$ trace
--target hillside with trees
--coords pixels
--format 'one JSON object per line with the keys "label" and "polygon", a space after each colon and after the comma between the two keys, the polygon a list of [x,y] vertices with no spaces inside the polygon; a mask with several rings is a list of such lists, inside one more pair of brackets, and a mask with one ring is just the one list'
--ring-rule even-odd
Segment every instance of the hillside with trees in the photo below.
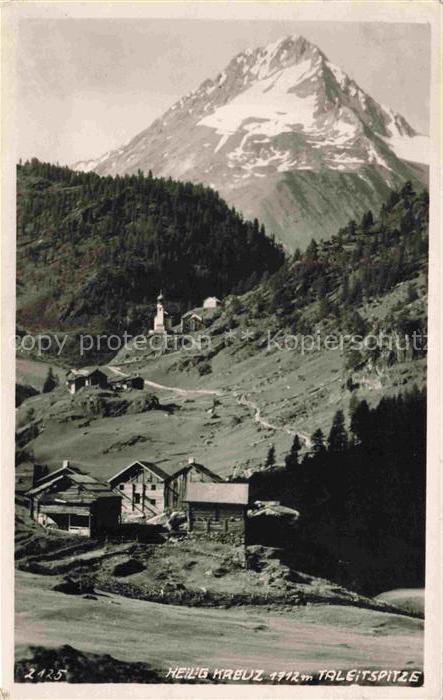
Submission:
{"label": "hillside with trees", "polygon": [[278,497],[287,505],[297,508],[301,514],[296,549],[287,541],[287,555],[296,557],[297,567],[314,574],[331,578],[337,582],[371,596],[397,586],[420,587],[424,585],[426,473],[426,393],[415,388],[404,394],[384,399],[373,409],[363,399],[354,407],[348,429],[341,409],[335,413],[328,435],[317,429],[312,436],[312,446],[302,459],[299,454],[300,443],[297,434],[284,467],[254,474],[251,487],[258,498]]}
{"label": "hillside with trees", "polygon": [[199,304],[205,296],[246,292],[258,283],[263,275],[275,272],[285,259],[281,248],[268,236],[258,221],[246,221],[210,188],[144,175],[101,177],[93,173],[83,173],[33,160],[17,167],[17,280],[18,322],[26,328],[70,329],[143,332],[149,327],[158,290],[163,289],[178,313]]}
{"label": "hillside with trees", "polygon": [[[359,222],[352,220],[333,237],[327,241],[312,240],[304,252],[298,250],[252,295],[248,295],[246,307],[249,313],[277,315],[280,325],[289,326],[294,333],[310,333],[317,322],[329,322],[333,327],[340,326],[344,331],[347,327],[354,332],[362,331],[354,314],[355,310],[369,299],[383,296],[399,283],[414,279],[418,274],[426,271],[428,247],[428,214],[429,198],[427,190],[416,192],[409,181],[398,191],[393,191],[378,213],[367,211]],[[414,295],[413,284],[409,294]]]}

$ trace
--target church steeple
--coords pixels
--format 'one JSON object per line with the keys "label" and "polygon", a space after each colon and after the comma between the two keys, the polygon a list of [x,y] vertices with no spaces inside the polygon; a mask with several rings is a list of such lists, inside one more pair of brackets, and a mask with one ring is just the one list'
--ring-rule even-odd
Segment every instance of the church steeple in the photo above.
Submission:
{"label": "church steeple", "polygon": [[157,308],[156,315],[154,319],[154,332],[161,333],[165,333],[169,325],[167,319],[168,314],[164,307],[164,297],[161,289],[157,299]]}

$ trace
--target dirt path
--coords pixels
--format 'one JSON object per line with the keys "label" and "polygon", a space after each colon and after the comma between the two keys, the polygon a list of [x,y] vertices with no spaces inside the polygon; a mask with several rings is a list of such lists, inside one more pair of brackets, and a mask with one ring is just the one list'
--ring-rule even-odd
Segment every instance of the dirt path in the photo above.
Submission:
{"label": "dirt path", "polygon": [[262,417],[260,407],[254,402],[248,399],[245,393],[238,394],[238,392],[234,392],[237,402],[241,405],[248,407],[253,413],[255,422],[265,428],[283,432],[293,436],[297,434],[304,442],[306,447],[309,448],[312,446],[312,442],[309,436],[299,430],[295,430],[291,427],[287,425],[280,426],[271,423]]}
{"label": "dirt path", "polygon": [[223,392],[216,390],[194,389],[187,389],[176,387],[167,386],[162,384],[145,379],[145,383],[155,389],[162,390],[172,391],[181,395],[187,396],[194,395],[219,396],[223,396]]}
{"label": "dirt path", "polygon": [[51,591],[56,579],[16,571],[16,646],[37,645],[52,647],[68,644],[84,652],[105,653],[124,661],[142,661],[163,669],[172,666],[206,666],[212,668],[260,668],[266,671],[296,670],[313,672],[323,668],[422,668],[423,622],[413,618],[350,607],[325,605],[295,608],[283,615],[263,610],[240,608],[225,610],[184,607],[154,603],[107,594],[93,600]]}
{"label": "dirt path", "polygon": [[[266,429],[278,431],[294,436],[298,434],[305,444],[306,448],[310,448],[312,444],[310,437],[306,434],[287,425],[282,426],[271,423],[261,416],[262,409],[254,402],[248,399],[246,394],[234,391],[230,392],[238,404],[249,408],[253,414],[254,421]],[[222,396],[227,394],[221,390],[187,389],[168,386],[145,379],[145,383],[155,389],[162,390],[172,391],[184,396],[200,395],[205,396]]]}

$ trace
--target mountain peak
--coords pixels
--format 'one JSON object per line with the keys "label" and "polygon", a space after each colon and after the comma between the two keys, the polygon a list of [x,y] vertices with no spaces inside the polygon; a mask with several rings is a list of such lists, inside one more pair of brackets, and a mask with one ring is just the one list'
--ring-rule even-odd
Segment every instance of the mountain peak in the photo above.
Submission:
{"label": "mountain peak", "polygon": [[270,76],[274,72],[291,66],[302,60],[313,59],[319,61],[323,56],[318,48],[300,35],[290,34],[266,45],[254,48],[249,48],[235,56],[226,68],[226,73],[242,71],[243,75],[247,75],[252,79],[262,79]]}
{"label": "mountain peak", "polygon": [[[157,176],[171,176],[205,184],[218,191],[231,204],[251,218],[260,216],[269,229],[287,243],[295,235],[299,241],[343,225],[345,217],[351,218],[379,203],[389,189],[414,178],[414,171],[395,155],[398,148],[411,150],[416,134],[403,117],[379,104],[339,67],[334,65],[318,47],[301,35],[289,34],[266,45],[247,49],[233,57],[224,70],[175,103],[168,111],[126,145],[114,152],[94,169],[101,174],[131,173],[151,170]],[[408,158],[424,163],[425,149],[418,143],[419,158]]]}

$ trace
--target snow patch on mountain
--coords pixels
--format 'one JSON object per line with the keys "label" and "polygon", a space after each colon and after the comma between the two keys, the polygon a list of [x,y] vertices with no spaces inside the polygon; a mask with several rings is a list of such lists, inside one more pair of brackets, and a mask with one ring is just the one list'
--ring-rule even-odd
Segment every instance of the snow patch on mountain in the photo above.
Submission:
{"label": "snow patch on mountain", "polygon": [[260,79],[249,88],[241,93],[227,104],[220,107],[211,114],[198,121],[198,126],[206,126],[216,130],[217,134],[227,136],[238,131],[245,121],[253,119],[261,121],[249,126],[248,131],[254,131],[271,136],[293,130],[295,125],[309,126],[313,125],[317,102],[314,94],[302,98],[289,90],[302,80],[311,68],[311,63],[307,61],[288,69],[283,70],[267,78]]}
{"label": "snow patch on mountain", "polygon": [[314,235],[324,236],[368,209],[380,206],[390,189],[399,186],[408,179],[425,178],[424,170],[408,165],[404,160],[422,163],[426,160],[426,139],[418,135],[402,116],[377,102],[340,68],[331,63],[319,48],[299,36],[290,35],[264,47],[247,49],[232,59],[222,72],[177,101],[163,116],[123,147],[88,166],[101,174],[120,174],[151,170],[155,176],[170,177],[202,183],[212,187],[246,216],[260,218],[270,230],[287,243],[309,239]]}

